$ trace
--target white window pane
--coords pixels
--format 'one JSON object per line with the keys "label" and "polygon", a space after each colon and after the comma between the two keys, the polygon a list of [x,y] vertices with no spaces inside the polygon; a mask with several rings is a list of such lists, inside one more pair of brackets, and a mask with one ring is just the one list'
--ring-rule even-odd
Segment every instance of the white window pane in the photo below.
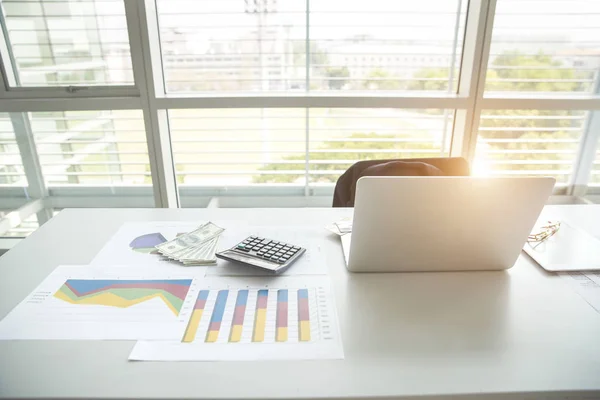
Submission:
{"label": "white window pane", "polygon": [[179,185],[206,186],[242,186],[262,183],[261,175],[272,172],[262,170],[269,165],[277,165],[277,174],[285,175],[287,185],[304,185],[304,167],[298,168],[298,159],[304,160],[305,148],[305,115],[303,109],[211,109],[207,110],[169,110],[169,119],[174,159],[177,172],[177,177]]}
{"label": "white window pane", "polygon": [[142,113],[136,110],[113,110],[115,111],[40,112],[30,113],[30,121],[45,182],[48,187],[71,185],[118,186],[150,186],[152,182]]}
{"label": "white window pane", "polygon": [[306,109],[220,109],[198,110],[169,110],[172,143],[179,186],[229,187],[240,186],[273,186],[301,187],[307,184],[306,162],[308,161],[308,183],[318,185],[333,186],[338,177],[354,162],[365,159],[411,158],[447,156],[453,112],[449,110],[345,109],[308,109],[309,138],[307,159]]}
{"label": "white window pane", "polygon": [[[169,92],[211,92],[236,91],[247,92],[368,90],[373,91],[403,91],[412,90],[455,91],[464,31],[467,0],[423,0],[419,3],[376,0],[366,3],[355,3],[338,0],[326,0],[310,3],[308,29],[306,2],[293,0],[157,0],[166,87]],[[307,71],[307,52],[309,67]]]}
{"label": "white window pane", "polygon": [[5,60],[12,59],[16,68],[15,74],[18,86],[121,85],[133,85],[133,78],[130,52],[123,0],[65,0],[55,1],[33,0],[6,0],[1,3],[3,8],[4,22],[8,35],[9,54],[5,55]]}
{"label": "white window pane", "polygon": [[571,175],[588,113],[584,111],[536,110],[491,110],[482,112],[475,160],[474,173],[479,174],[514,176],[554,176],[559,184],[565,185]]}
{"label": "white window pane", "polygon": [[460,62],[467,1],[445,0],[398,1],[376,0],[365,2],[350,2],[338,0],[322,0],[310,3],[310,59],[311,63],[310,88],[316,90],[403,91],[409,90],[456,91],[457,77]]}
{"label": "white window pane", "polygon": [[[0,238],[21,238],[25,237],[29,235],[39,228],[39,222],[36,214],[34,213],[29,216],[23,220],[19,222],[13,227],[4,232],[0,232]],[[14,210],[0,209],[0,220]]]}
{"label": "white window pane", "polygon": [[0,113],[0,188],[10,186],[27,187],[28,184],[23,167],[22,160],[17,143],[13,125],[9,116],[7,113]]}
{"label": "white window pane", "polygon": [[600,2],[593,0],[498,0],[496,10],[486,85],[486,91],[549,92],[575,92],[588,93],[599,90],[594,88],[594,83],[598,78],[600,63]]}

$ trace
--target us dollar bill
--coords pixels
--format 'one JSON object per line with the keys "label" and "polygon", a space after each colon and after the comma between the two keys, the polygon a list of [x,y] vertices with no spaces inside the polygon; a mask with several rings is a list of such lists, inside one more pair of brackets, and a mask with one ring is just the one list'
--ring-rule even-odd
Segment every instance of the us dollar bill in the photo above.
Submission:
{"label": "us dollar bill", "polygon": [[213,238],[217,237],[225,230],[211,222],[202,225],[195,230],[186,234],[180,236],[170,241],[160,244],[156,246],[157,250],[162,254],[168,257],[178,259],[181,255],[185,254],[191,250],[191,248],[197,247]]}

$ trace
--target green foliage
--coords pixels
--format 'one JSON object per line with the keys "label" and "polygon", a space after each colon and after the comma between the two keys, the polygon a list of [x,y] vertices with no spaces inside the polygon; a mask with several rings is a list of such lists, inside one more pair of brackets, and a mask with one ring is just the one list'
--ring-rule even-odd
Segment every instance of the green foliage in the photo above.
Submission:
{"label": "green foliage", "polygon": [[402,84],[402,81],[396,79],[390,72],[378,68],[371,71],[368,76],[364,83],[364,89],[371,90],[402,90],[406,89],[406,86]]}
{"label": "green foliage", "polygon": [[326,71],[326,76],[329,78],[335,78],[333,79],[328,79],[327,82],[330,89],[338,90],[343,88],[347,81],[348,80],[339,78],[348,78],[350,75],[349,69],[345,66],[344,67],[336,68],[329,67]]}
{"label": "green foliage", "polygon": [[[373,132],[369,133],[354,133],[348,137],[348,142],[326,142],[319,148],[329,152],[309,152],[309,161],[323,161],[323,163],[311,164],[310,171],[336,171],[331,174],[322,174],[316,175],[316,181],[322,183],[335,183],[341,172],[350,167],[356,161],[368,159],[386,159],[390,158],[425,157],[432,156],[429,152],[406,154],[404,150],[439,150],[435,143],[393,142],[388,139],[398,139],[407,138],[411,135],[379,134]],[[297,180],[303,179],[304,163],[304,155],[285,157],[286,164],[268,164],[259,170],[264,171],[284,171],[288,170],[299,171],[298,175],[284,174],[268,174],[256,175],[253,179],[253,183],[292,183]],[[386,153],[373,153],[372,150],[386,150]],[[361,152],[360,150],[371,150]],[[389,141],[381,141],[386,139]],[[392,152],[389,150],[397,150]]]}
{"label": "green foliage", "polygon": [[[416,72],[413,77],[419,79],[428,79],[426,80],[411,80],[408,85],[408,90],[435,91],[448,91],[448,69],[440,68],[428,68]],[[431,80],[436,79],[438,80]]]}
{"label": "green foliage", "polygon": [[[548,92],[563,91],[572,92],[581,90],[581,83],[575,82],[554,82],[551,80],[572,80],[580,78],[573,69],[561,69],[563,63],[558,60],[553,60],[551,56],[542,54],[532,55],[521,55],[518,53],[508,53],[498,56],[493,63],[493,68],[488,71],[486,89],[492,91],[535,91]],[[515,81],[513,80],[535,80],[533,81]]]}

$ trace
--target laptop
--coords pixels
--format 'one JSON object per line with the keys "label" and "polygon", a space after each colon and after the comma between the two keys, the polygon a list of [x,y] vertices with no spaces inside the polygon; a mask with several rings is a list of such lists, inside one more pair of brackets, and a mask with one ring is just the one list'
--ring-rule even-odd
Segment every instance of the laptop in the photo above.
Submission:
{"label": "laptop", "polygon": [[444,271],[485,270],[503,270],[513,266],[555,184],[555,179],[548,177],[498,177],[494,178],[474,177],[362,177],[357,181],[352,232],[344,241],[349,250],[346,259],[348,270],[355,272]]}

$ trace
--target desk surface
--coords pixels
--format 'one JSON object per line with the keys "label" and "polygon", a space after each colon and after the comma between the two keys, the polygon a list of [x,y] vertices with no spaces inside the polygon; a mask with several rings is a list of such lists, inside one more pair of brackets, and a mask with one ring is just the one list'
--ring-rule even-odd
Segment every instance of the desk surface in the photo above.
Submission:
{"label": "desk surface", "polygon": [[[545,273],[522,255],[513,269],[501,272],[351,274],[345,271],[339,238],[323,234],[337,305],[346,360],[266,362],[191,362],[172,363],[128,362],[127,357],[135,342],[117,341],[38,341],[0,342],[0,396],[6,397],[249,398],[411,397],[421,395],[484,394],[557,392],[600,397],[600,316],[557,276]],[[243,219],[251,223],[278,225],[285,221],[300,225],[323,226],[350,213],[349,209],[98,209],[71,209],[63,211],[0,259],[0,317],[4,316],[59,264],[88,264],[124,221],[162,220]],[[600,237],[600,206],[551,206],[544,211],[556,213]]]}

